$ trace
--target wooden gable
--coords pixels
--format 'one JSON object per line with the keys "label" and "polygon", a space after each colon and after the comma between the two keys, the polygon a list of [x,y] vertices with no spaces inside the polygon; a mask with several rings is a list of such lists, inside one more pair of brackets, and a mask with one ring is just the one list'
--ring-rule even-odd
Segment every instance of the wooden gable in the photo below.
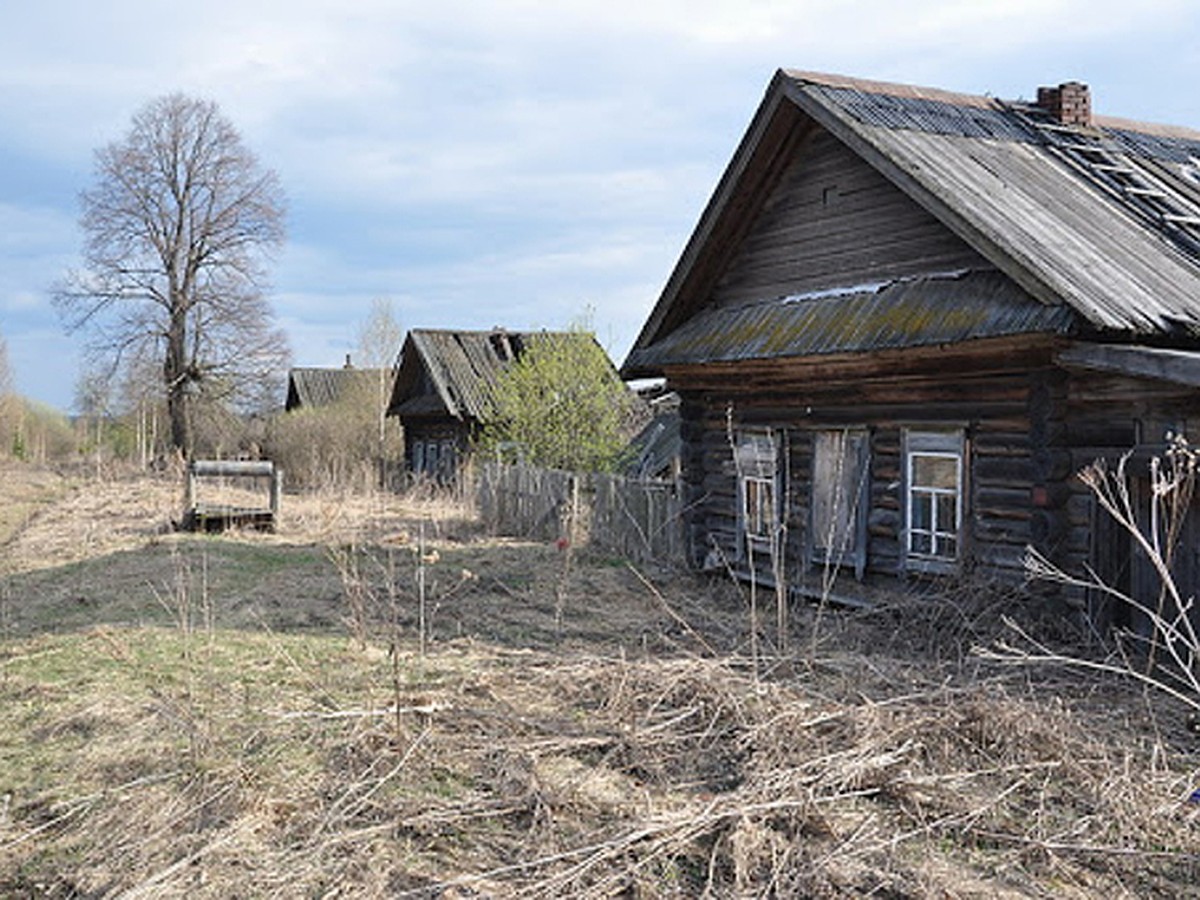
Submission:
{"label": "wooden gable", "polygon": [[824,128],[815,127],[797,144],[790,161],[768,193],[759,213],[710,294],[714,306],[736,305],[833,288],[880,282],[910,276],[967,269],[992,269],[993,265]]}

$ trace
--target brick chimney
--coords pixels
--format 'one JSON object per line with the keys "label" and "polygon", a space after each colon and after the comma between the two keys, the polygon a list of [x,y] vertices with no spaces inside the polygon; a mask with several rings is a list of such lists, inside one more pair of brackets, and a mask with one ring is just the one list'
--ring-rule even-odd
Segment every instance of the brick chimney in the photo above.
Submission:
{"label": "brick chimney", "polygon": [[1091,127],[1092,123],[1090,93],[1087,85],[1076,81],[1061,83],[1058,87],[1038,87],[1037,106],[1047,111],[1062,125]]}

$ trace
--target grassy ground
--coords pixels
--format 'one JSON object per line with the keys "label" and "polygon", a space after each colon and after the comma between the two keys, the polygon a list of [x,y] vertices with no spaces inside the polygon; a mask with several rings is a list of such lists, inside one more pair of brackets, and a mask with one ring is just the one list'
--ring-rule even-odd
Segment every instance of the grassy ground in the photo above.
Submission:
{"label": "grassy ground", "polygon": [[1191,895],[1200,881],[1200,807],[1185,800],[1200,783],[1200,754],[1176,707],[1122,684],[1059,671],[1000,667],[969,652],[995,636],[999,606],[981,592],[904,599],[871,613],[795,610],[786,650],[770,626],[751,643],[746,594],[730,585],[666,572],[637,572],[619,560],[482,535],[468,513],[450,504],[396,497],[288,496],[279,534],[187,537],[171,532],[180,490],[169,480],[71,480],[13,467],[0,472],[0,508],[26,509],[10,519],[0,566],[0,895],[49,897],[466,896],[1167,897]]}

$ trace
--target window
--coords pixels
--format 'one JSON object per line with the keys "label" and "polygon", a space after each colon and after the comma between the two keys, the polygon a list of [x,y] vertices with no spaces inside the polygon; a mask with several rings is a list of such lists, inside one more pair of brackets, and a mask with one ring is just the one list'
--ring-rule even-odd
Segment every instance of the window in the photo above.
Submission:
{"label": "window", "polygon": [[932,432],[912,431],[905,434],[905,511],[906,517],[905,554],[910,567],[935,571],[953,570],[960,557],[963,510],[963,437],[961,432]]}
{"label": "window", "polygon": [[869,464],[869,435],[865,429],[839,429],[814,432],[813,437],[809,550],[812,563],[835,565],[854,565],[860,579],[865,569],[866,551],[867,492]]}
{"label": "window", "polygon": [[748,546],[758,549],[767,549],[774,536],[778,519],[778,498],[777,482],[778,472],[776,442],[771,432],[743,432],[738,436],[735,453],[739,500],[739,528],[743,538],[741,550]]}
{"label": "window", "polygon": [[444,483],[452,480],[456,473],[457,465],[457,448],[455,442],[450,439],[444,439],[439,443],[438,463],[434,473],[440,482]]}

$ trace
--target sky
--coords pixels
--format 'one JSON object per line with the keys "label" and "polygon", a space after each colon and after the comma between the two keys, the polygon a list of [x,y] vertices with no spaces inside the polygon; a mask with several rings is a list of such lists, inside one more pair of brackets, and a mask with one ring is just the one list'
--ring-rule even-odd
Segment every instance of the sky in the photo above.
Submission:
{"label": "sky", "polygon": [[216,102],[263,165],[277,171],[288,200],[288,242],[270,265],[270,300],[299,366],[337,366],[352,352],[375,300],[387,300],[402,328],[562,328],[588,314],[600,340],[619,365],[652,308],[776,69],[799,68],[1017,99],[1034,97],[1037,87],[1074,79],[1090,84],[1095,112],[1200,128],[1200,5],[1193,0],[861,0],[541,0],[285,0],[211,0],[195,5],[157,0],[7,0],[0,15],[0,329],[18,393],[65,411],[73,409],[86,337],[66,332],[50,301],[53,285],[80,262],[79,193],[92,184],[95,150],[124,136],[135,112],[153,98],[176,91]]}

